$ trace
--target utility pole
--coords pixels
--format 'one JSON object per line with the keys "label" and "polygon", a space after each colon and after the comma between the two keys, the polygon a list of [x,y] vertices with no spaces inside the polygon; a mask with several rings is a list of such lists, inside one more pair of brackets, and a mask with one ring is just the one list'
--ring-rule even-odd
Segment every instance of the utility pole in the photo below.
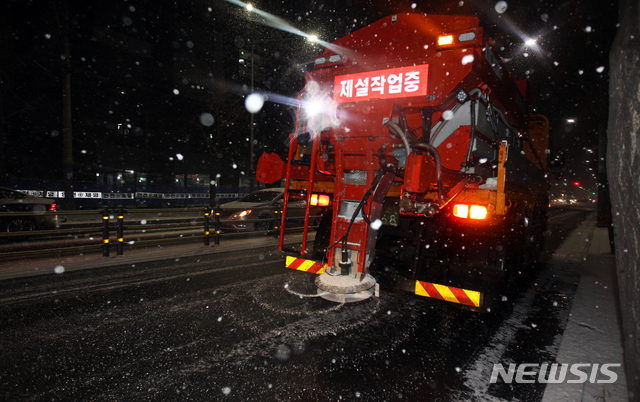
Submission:
{"label": "utility pole", "polygon": [[3,95],[5,94],[0,94],[0,186],[8,186],[8,178],[6,172],[6,144],[6,137],[4,127],[4,108]]}
{"label": "utility pole", "polygon": [[74,182],[73,173],[73,147],[72,124],[71,91],[71,71],[70,48],[70,35],[69,12],[68,0],[63,0],[63,7],[62,47],[63,55],[63,75],[64,73],[63,85],[63,168],[65,195],[65,209],[73,209]]}
{"label": "utility pole", "polygon": [[[249,179],[250,193],[253,193],[254,189],[254,154],[254,113],[250,113],[250,142],[249,146],[250,148]],[[254,45],[252,41],[251,46],[251,95],[254,91]]]}

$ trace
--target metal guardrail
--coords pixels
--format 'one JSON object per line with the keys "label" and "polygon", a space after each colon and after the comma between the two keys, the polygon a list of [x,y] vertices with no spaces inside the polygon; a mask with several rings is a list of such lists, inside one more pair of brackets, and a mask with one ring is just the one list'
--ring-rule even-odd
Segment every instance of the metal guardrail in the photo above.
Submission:
{"label": "metal guardrail", "polygon": [[[104,207],[100,210],[82,211],[60,211],[35,214],[27,212],[21,213],[0,213],[0,218],[22,216],[30,217],[48,215],[75,217],[72,221],[63,222],[67,228],[61,227],[57,229],[20,232],[0,232],[0,239],[27,239],[32,244],[37,239],[51,241],[68,239],[69,235],[84,235],[90,239],[95,235],[94,244],[84,245],[71,245],[63,247],[56,247],[37,245],[23,250],[0,252],[0,259],[8,259],[21,257],[68,254],[72,252],[93,252],[102,250],[103,256],[107,257],[111,255],[113,234],[115,237],[116,255],[123,255],[125,246],[130,249],[135,244],[142,247],[165,243],[181,243],[193,239],[197,236],[161,238],[125,242],[126,237],[144,232],[148,235],[166,233],[166,229],[177,230],[202,228],[202,239],[204,246],[216,245],[220,244],[222,238],[237,238],[241,235],[254,234],[270,234],[277,238],[280,234],[281,211],[273,211],[273,218],[243,220],[244,223],[272,222],[271,229],[246,232],[223,231],[221,223],[220,205],[213,211],[208,208],[140,209],[126,210],[122,207]],[[152,218],[142,224],[124,220],[128,217],[133,216],[141,217],[145,216],[164,215],[164,219],[155,224]],[[167,217],[166,213],[185,213],[187,217]],[[294,233],[303,229],[301,228],[287,229],[287,233]],[[95,217],[95,219],[83,220],[82,216]],[[300,220],[304,217],[291,217],[289,219]],[[15,243],[4,242],[5,247]],[[313,219],[321,216],[314,214]]]}

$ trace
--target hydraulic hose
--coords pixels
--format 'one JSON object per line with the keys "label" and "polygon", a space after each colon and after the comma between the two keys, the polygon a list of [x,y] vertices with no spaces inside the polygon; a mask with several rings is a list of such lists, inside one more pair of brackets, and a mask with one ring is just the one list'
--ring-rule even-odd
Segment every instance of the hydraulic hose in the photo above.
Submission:
{"label": "hydraulic hose", "polygon": [[475,100],[471,100],[470,117],[471,129],[469,146],[467,152],[466,161],[463,165],[465,169],[465,173],[472,165],[471,159],[473,147],[475,138],[476,128],[475,119],[476,121],[476,111],[475,109],[477,100],[473,99]]}
{"label": "hydraulic hose", "polygon": [[393,132],[395,134],[399,137],[400,137],[404,144],[407,153],[407,157],[411,152],[411,146],[405,133],[397,124],[389,120],[384,125],[388,126]]}
{"label": "hydraulic hose", "polygon": [[341,261],[340,264],[346,267],[348,263],[349,259],[347,246],[348,236],[351,228],[355,220],[362,209],[367,200],[371,195],[377,186],[384,175],[385,170],[386,169],[382,168],[377,171],[375,176],[370,187],[367,191],[355,210],[349,223],[342,239]]}
{"label": "hydraulic hose", "polygon": [[[490,112],[491,122],[493,127],[495,126],[494,119],[496,115],[505,125],[509,129],[516,133],[519,131],[516,128],[509,124],[504,115],[499,109],[495,109],[491,103],[488,95],[482,94],[480,91],[481,95],[480,96],[484,102],[488,105],[488,109]],[[540,166],[544,169],[544,165],[541,159],[537,153],[530,138],[526,136],[525,140],[529,143],[534,157]],[[470,94],[480,90],[478,89],[470,92]],[[495,131],[497,129],[494,127]]]}
{"label": "hydraulic hose", "polygon": [[[382,167],[377,171],[370,187],[363,197],[353,213],[348,226],[342,238],[337,240],[336,242],[327,248],[327,251],[342,242],[342,254],[341,263],[347,265],[349,259],[347,247],[347,241],[350,230],[358,215],[364,206],[367,200],[374,192],[382,181],[389,172],[396,176],[402,177],[400,171],[393,166],[389,165]],[[384,195],[391,184],[392,180],[391,180],[386,183],[387,186]],[[383,200],[376,199],[374,194],[374,202],[382,203]],[[367,221],[369,220],[363,213],[363,218]]]}

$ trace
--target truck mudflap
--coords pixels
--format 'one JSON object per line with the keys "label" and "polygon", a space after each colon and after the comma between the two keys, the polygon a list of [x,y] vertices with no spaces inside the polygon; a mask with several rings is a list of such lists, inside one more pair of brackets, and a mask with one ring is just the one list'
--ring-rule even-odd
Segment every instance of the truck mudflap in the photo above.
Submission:
{"label": "truck mudflap", "polygon": [[478,308],[482,304],[483,294],[477,291],[464,289],[443,285],[427,282],[415,281],[415,289],[414,293],[418,295],[460,304]]}
{"label": "truck mudflap", "polygon": [[285,265],[288,268],[296,270],[318,274],[324,273],[326,268],[327,268],[328,264],[312,260],[304,259],[291,256],[286,256]]}
{"label": "truck mudflap", "polygon": [[492,296],[484,292],[430,282],[417,280],[393,274],[376,272],[372,273],[379,281],[381,288],[386,289],[395,289],[403,292],[415,294],[417,296],[425,297],[451,303],[463,309],[479,312],[484,311],[491,311],[486,309],[492,299]]}

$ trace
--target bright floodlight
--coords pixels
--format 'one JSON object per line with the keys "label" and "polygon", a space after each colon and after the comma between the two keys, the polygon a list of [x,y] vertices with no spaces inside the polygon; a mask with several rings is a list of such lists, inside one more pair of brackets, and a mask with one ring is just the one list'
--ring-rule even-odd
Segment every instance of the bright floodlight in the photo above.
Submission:
{"label": "bright floodlight", "polygon": [[324,106],[323,101],[319,99],[315,99],[308,102],[307,101],[306,107],[305,109],[308,117],[313,117],[317,116],[321,113],[322,113]]}
{"label": "bright floodlight", "polygon": [[339,123],[337,116],[337,106],[331,96],[320,93],[313,94],[313,85],[308,85],[305,98],[311,98],[303,101],[303,106],[305,113],[304,118],[307,124],[307,128],[312,132],[320,132],[332,127],[337,127]]}
{"label": "bright floodlight", "polygon": [[565,120],[569,123],[575,123],[575,119],[567,119]]}
{"label": "bright floodlight", "polygon": [[536,45],[536,40],[534,39],[528,39],[527,41],[526,39],[525,45],[529,47],[532,47]]}
{"label": "bright floodlight", "polygon": [[308,41],[312,42],[316,42],[318,41],[318,37],[315,35],[310,35],[307,37]]}
{"label": "bright floodlight", "polygon": [[253,6],[252,5],[248,3],[246,6],[246,8],[248,11],[252,11],[253,10]]}

